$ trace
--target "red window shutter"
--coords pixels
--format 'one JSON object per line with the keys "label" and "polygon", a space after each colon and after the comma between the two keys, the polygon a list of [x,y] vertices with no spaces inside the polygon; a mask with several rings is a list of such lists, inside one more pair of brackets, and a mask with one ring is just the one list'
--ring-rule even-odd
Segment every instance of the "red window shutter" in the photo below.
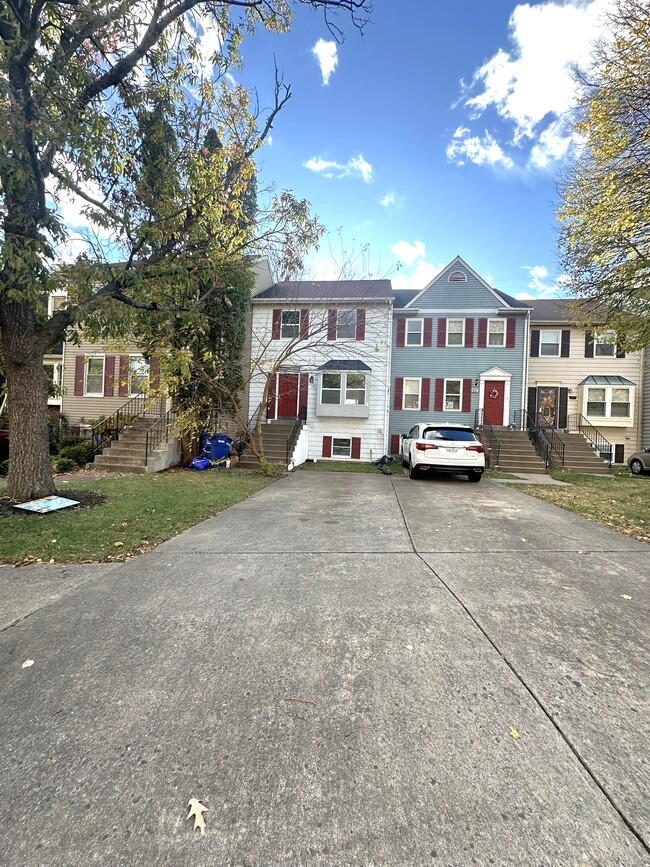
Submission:
{"label": "red window shutter", "polygon": [[515,348],[516,324],[516,319],[512,317],[508,317],[506,325],[506,348]]}
{"label": "red window shutter", "polygon": [[437,347],[446,347],[446,338],[447,322],[446,318],[439,318],[437,325]]}
{"label": "red window shutter", "polygon": [[468,378],[462,380],[462,412],[471,412],[471,394],[472,380]]}
{"label": "red window shutter", "polygon": [[151,391],[156,392],[160,389],[160,358],[155,356],[150,359],[149,378],[149,383]]}
{"label": "red window shutter", "polygon": [[432,318],[425,318],[423,325],[423,347],[432,347]]}
{"label": "red window shutter", "polygon": [[403,407],[403,377],[398,377],[395,379],[394,396],[394,410],[401,410]]}
{"label": "red window shutter", "polygon": [[465,340],[464,344],[466,348],[473,348],[474,338],[474,318],[467,318],[465,321]]}
{"label": "red window shutter", "polygon": [[421,381],[421,403],[420,407],[421,411],[425,412],[429,412],[430,394],[430,378],[423,378]]}
{"label": "red window shutter", "polygon": [[351,437],[351,459],[360,459],[361,455],[361,437]]}
{"label": "red window shutter", "polygon": [[322,457],[327,458],[331,457],[332,453],[332,436],[323,436],[322,441]]}
{"label": "red window shutter", "polygon": [[392,455],[396,455],[400,453],[400,436],[397,434],[392,434],[390,442],[390,452]]}
{"label": "red window shutter", "polygon": [[327,336],[327,340],[332,341],[336,339],[337,321],[337,309],[328,309]]}
{"label": "red window shutter", "polygon": [[83,396],[84,390],[84,381],[85,357],[82,353],[75,356],[75,369],[74,392],[74,396]]}
{"label": "red window shutter", "polygon": [[487,328],[488,322],[487,318],[479,318],[478,323],[478,339],[477,346],[480,348],[486,348],[487,344]]}
{"label": "red window shutter", "polygon": [[309,330],[309,309],[300,309],[300,325],[299,336],[301,340],[306,340],[308,336]]}
{"label": "red window shutter", "polygon": [[267,416],[267,420],[274,420],[276,417],[276,374],[274,373],[269,376],[268,382],[266,416]]}
{"label": "red window shutter", "polygon": [[120,357],[119,381],[118,386],[118,395],[121,397],[128,397],[129,381],[129,356],[124,355]]}
{"label": "red window shutter", "polygon": [[281,309],[273,309],[272,314],[272,339],[276,340],[280,339],[281,335]]}
{"label": "red window shutter", "polygon": [[435,412],[443,412],[444,394],[444,379],[438,377],[435,381],[435,386],[434,409]]}
{"label": "red window shutter", "polygon": [[399,347],[405,347],[406,320],[402,317],[397,319],[397,341],[396,345]]}
{"label": "red window shutter", "polygon": [[114,386],[115,356],[111,355],[106,355],[105,360],[104,396],[109,398],[113,397]]}
{"label": "red window shutter", "polygon": [[356,312],[356,340],[361,341],[365,340],[365,332],[366,314],[366,310],[362,308],[358,308]]}

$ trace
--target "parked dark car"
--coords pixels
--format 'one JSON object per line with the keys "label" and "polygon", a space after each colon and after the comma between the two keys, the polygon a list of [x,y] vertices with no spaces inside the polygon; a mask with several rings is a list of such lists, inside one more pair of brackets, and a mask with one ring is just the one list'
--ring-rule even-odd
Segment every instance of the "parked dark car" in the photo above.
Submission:
{"label": "parked dark car", "polygon": [[645,473],[650,473],[650,448],[645,449],[634,453],[628,458],[628,465],[632,474],[635,475],[641,475]]}

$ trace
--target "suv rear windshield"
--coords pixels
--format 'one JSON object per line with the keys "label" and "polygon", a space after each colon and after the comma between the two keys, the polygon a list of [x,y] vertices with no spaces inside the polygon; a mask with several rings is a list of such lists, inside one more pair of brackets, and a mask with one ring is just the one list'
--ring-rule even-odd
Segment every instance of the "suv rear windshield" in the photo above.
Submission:
{"label": "suv rear windshield", "polygon": [[475,441],[476,437],[473,431],[465,429],[443,428],[445,429],[430,428],[426,428],[423,433],[422,438],[426,440],[440,440],[465,441]]}

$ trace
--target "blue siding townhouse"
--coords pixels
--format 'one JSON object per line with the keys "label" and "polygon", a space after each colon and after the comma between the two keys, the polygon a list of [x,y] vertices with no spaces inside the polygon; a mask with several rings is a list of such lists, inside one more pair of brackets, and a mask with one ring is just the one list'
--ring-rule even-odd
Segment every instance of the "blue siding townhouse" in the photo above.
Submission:
{"label": "blue siding townhouse", "polygon": [[400,452],[400,434],[405,434],[418,422],[429,420],[472,425],[482,419],[495,427],[519,422],[525,405],[530,309],[527,305],[493,288],[458,256],[421,291],[395,291],[389,425],[391,454]]}

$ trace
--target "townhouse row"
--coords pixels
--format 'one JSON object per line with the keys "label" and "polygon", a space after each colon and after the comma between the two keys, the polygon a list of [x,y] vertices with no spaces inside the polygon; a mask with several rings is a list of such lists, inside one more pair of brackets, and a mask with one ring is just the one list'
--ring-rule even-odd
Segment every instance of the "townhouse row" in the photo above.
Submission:
{"label": "townhouse row", "polygon": [[[394,291],[389,280],[307,281],[274,282],[266,263],[258,262],[252,300],[249,359],[252,376],[243,398],[246,417],[271,424],[282,419],[298,419],[303,426],[294,460],[374,460],[387,452],[398,453],[400,437],[423,420],[522,429],[540,414],[551,428],[576,429],[576,423],[592,426],[612,445],[614,462],[623,463],[632,452],[650,444],[650,383],[642,352],[624,353],[609,330],[594,335],[572,325],[568,301],[520,301],[492,287],[458,256],[421,291]],[[73,426],[83,427],[100,416],[109,414],[148,385],[158,386],[158,360],[147,363],[138,351],[113,353],[97,345],[80,344],[45,359],[64,396],[52,401]]]}

